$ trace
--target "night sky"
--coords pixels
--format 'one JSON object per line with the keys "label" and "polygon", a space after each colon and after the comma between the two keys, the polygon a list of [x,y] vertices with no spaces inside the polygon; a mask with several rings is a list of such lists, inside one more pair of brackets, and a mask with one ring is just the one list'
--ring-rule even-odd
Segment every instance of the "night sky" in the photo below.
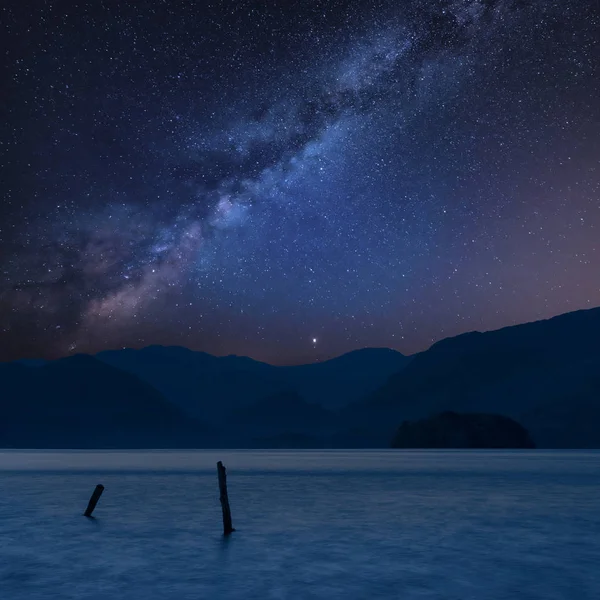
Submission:
{"label": "night sky", "polygon": [[409,354],[426,348],[435,340],[473,329],[485,330],[600,305],[600,23],[597,0],[319,1],[143,2],[9,2],[0,9],[1,202],[0,215],[0,358],[49,357],[127,346],[174,344],[218,354],[244,354],[274,363],[310,361],[369,346],[387,346]]}

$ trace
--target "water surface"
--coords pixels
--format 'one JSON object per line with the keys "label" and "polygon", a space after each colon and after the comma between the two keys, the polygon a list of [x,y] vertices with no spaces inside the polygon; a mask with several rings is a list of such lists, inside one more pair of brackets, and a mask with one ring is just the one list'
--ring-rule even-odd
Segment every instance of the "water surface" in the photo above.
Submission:
{"label": "water surface", "polygon": [[[520,599],[600,599],[600,454],[596,452],[452,452],[390,451],[44,452],[0,451],[0,599],[72,599],[184,600],[189,599],[347,599],[384,598],[457,600]],[[215,461],[226,463],[235,532],[229,539],[222,538]],[[107,487],[91,520],[80,516],[97,482]]]}

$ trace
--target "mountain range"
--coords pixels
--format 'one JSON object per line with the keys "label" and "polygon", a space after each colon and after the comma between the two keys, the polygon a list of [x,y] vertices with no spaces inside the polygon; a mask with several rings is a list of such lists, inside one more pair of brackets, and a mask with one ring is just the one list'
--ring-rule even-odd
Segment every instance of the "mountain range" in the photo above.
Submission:
{"label": "mountain range", "polygon": [[600,308],[563,314],[553,318],[482,333],[473,332],[440,341],[426,351],[414,356],[406,368],[390,377],[384,385],[362,402],[349,408],[346,417],[365,428],[380,443],[389,439],[400,421],[419,419],[446,411],[496,413],[513,418],[529,431],[538,447],[587,448],[600,448]]}
{"label": "mountain range", "polygon": [[274,366],[241,356],[218,357],[180,347],[151,346],[144,348],[105,351],[95,355],[77,355],[53,361],[21,361],[0,364],[0,447],[13,447],[388,447],[401,422],[422,419],[447,411],[505,415],[526,427],[537,447],[600,448],[600,308],[564,314],[554,318],[483,333],[474,332],[448,338],[409,358],[391,349],[361,349],[324,362],[290,367]]}

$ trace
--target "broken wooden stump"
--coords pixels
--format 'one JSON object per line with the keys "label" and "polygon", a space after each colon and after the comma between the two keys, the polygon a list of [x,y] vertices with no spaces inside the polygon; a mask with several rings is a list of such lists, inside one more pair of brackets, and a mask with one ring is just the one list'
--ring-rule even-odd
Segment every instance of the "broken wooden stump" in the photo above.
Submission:
{"label": "broken wooden stump", "polygon": [[104,490],[104,486],[102,484],[98,484],[95,489],[89,501],[88,505],[84,514],[87,517],[91,517],[94,510],[98,502],[98,501]]}
{"label": "broken wooden stump", "polygon": [[226,478],[226,468],[220,460],[217,464],[218,477],[220,496],[220,501],[222,509],[223,519],[224,535],[227,536],[236,530],[232,526],[232,520],[228,497]]}

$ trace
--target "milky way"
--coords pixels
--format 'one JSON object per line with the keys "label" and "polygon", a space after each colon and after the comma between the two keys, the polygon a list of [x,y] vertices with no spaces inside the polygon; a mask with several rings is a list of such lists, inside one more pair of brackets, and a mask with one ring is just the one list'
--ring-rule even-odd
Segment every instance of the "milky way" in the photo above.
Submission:
{"label": "milky way", "polygon": [[108,347],[178,344],[215,353],[239,353],[278,363],[317,359],[364,346],[390,346],[408,353],[423,349],[437,339],[471,329],[488,329],[600,304],[600,22],[593,3],[503,0],[438,2],[155,3],[73,5],[9,3],[2,20],[8,51],[3,55],[2,166],[0,333],[3,359],[97,351]]}

